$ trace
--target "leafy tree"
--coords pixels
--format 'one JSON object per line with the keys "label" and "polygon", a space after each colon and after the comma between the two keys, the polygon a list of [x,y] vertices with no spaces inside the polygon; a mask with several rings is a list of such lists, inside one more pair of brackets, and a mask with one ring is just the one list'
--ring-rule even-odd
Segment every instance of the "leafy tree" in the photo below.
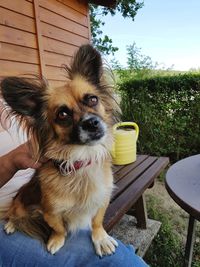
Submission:
{"label": "leafy tree", "polygon": [[112,40],[109,36],[105,35],[103,35],[103,30],[102,32],[101,28],[106,23],[102,20],[105,15],[111,14],[113,17],[118,11],[125,18],[131,18],[134,22],[134,19],[136,15],[138,10],[143,6],[143,2],[137,2],[137,0],[118,0],[118,3],[115,8],[112,8],[102,7],[92,4],[90,4],[90,13],[91,29],[92,41],[95,47],[104,54],[108,55],[110,54],[114,54],[118,49],[117,47],[113,46],[113,44]]}
{"label": "leafy tree", "polygon": [[128,67],[131,71],[135,70],[134,71],[147,70],[154,69],[156,68],[158,64],[157,63],[153,63],[152,59],[148,56],[142,54],[141,52],[141,48],[139,48],[137,47],[135,41],[132,45],[128,45],[127,48],[127,63]]}
{"label": "leafy tree", "polygon": [[117,71],[124,69],[123,68],[119,61],[114,57],[109,61],[109,63],[110,67],[114,70],[118,70]]}
{"label": "leafy tree", "polygon": [[[151,57],[145,55],[141,53],[141,48],[138,48],[135,42],[132,43],[134,44],[129,45],[128,44],[126,48],[127,52],[127,67],[125,68],[121,66],[118,60],[114,59],[110,62],[112,67],[116,74],[117,80],[121,82],[121,81],[125,81],[131,79],[136,79],[150,76],[155,75],[155,70],[157,67],[161,68],[161,65],[156,62],[152,61]],[[165,69],[166,71],[166,68],[162,68]],[[158,70],[157,73],[158,75]]]}

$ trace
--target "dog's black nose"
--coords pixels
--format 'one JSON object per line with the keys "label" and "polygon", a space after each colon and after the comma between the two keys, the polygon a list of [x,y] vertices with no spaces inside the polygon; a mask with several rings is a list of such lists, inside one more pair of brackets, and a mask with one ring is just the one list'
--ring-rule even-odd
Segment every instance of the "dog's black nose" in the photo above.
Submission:
{"label": "dog's black nose", "polygon": [[81,122],[81,126],[83,130],[91,131],[92,132],[98,130],[100,125],[100,119],[98,117],[94,116],[92,117],[90,117],[86,119]]}
{"label": "dog's black nose", "polygon": [[81,144],[93,145],[105,135],[106,131],[106,125],[102,119],[98,116],[93,114],[87,114],[81,118],[76,128],[74,128],[73,134],[72,138],[76,138],[77,141]]}

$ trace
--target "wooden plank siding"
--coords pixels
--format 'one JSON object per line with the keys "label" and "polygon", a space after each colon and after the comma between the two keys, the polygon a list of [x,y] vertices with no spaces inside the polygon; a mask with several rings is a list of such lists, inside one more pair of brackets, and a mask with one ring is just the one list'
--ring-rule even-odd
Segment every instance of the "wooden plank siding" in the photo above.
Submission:
{"label": "wooden plank siding", "polygon": [[5,8],[0,8],[0,24],[3,25],[18,29],[32,33],[36,33],[35,30],[35,23],[34,19],[23,15],[7,9]]}
{"label": "wooden plank siding", "polygon": [[5,43],[1,42],[1,50],[0,56],[1,60],[13,61],[36,64],[39,65],[39,62],[38,53],[37,49],[30,48],[13,44]]}
{"label": "wooden plank siding", "polygon": [[28,2],[24,0],[17,0],[11,1],[5,0],[1,0],[0,3],[0,7],[3,7],[16,12],[17,13],[22,14],[28,16],[32,18],[34,18],[34,12],[32,3]]}
{"label": "wooden plank siding", "polygon": [[56,0],[59,2],[65,5],[66,6],[68,6],[73,9],[77,11],[82,14],[87,16],[88,11],[88,7],[87,5],[88,1],[84,0],[86,1],[83,0],[79,1],[81,0],[75,1],[77,0],[72,1],[66,0]]}
{"label": "wooden plank siding", "polygon": [[[33,48],[37,49],[37,39],[35,34],[25,32],[22,30],[14,29],[10,27],[6,26],[0,24],[0,41],[1,45],[3,43],[13,44],[26,47]],[[5,52],[1,50],[0,54]]]}
{"label": "wooden plank siding", "polygon": [[13,1],[1,0],[0,5],[0,80],[6,76],[30,74],[35,74],[44,75],[49,81],[52,86],[59,86],[65,83],[66,79],[66,74],[62,67],[63,64],[69,64],[72,59],[74,53],[81,44],[88,43],[90,39],[90,30],[88,16],[88,6],[87,1],[71,0],[17,0]]}
{"label": "wooden plank siding", "polygon": [[55,0],[40,0],[40,6],[48,10],[53,11],[54,11],[54,13],[64,17],[68,19],[78,23],[83,26],[88,27],[87,17],[87,13],[83,14],[64,4],[57,1],[56,4],[56,10],[55,7]]}
{"label": "wooden plank siding", "polygon": [[29,64],[23,62],[17,62],[6,60],[2,60],[0,59],[1,77],[1,79],[6,76],[14,75],[14,76],[30,74],[36,74],[40,73],[40,70],[39,65]]}

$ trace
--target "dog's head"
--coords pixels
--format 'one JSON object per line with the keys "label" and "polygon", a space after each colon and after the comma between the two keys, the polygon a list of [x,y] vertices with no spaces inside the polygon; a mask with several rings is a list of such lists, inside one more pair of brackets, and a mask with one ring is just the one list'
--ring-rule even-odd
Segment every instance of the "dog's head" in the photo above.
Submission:
{"label": "dog's head", "polygon": [[39,154],[50,158],[59,159],[68,157],[71,152],[76,150],[76,154],[83,150],[83,147],[87,146],[87,154],[91,147],[108,147],[111,143],[111,127],[114,121],[113,115],[117,107],[113,98],[113,93],[110,86],[103,82],[103,72],[101,56],[91,45],[82,45],[76,54],[70,67],[66,67],[69,78],[65,86],[54,88],[49,87],[45,80],[41,79],[28,79],[16,77],[10,77],[3,80],[1,84],[2,95],[12,110],[14,114],[20,117],[21,121],[25,121],[28,131],[31,132],[38,145]]}

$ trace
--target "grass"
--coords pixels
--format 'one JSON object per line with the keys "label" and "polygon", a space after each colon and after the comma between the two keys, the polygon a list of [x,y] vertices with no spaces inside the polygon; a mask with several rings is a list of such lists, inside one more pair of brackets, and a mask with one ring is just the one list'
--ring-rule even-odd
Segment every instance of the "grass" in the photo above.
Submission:
{"label": "grass", "polygon": [[[187,230],[188,218],[181,210],[175,207],[169,209],[168,206],[163,204],[163,200],[156,194],[149,193],[146,197],[147,203],[148,217],[162,222],[160,230],[150,247],[145,256],[145,260],[149,263],[151,267],[182,267],[183,261],[185,243]],[[192,267],[200,267],[200,224],[198,221],[196,232],[196,240],[194,248],[193,257]],[[163,184],[163,193],[165,190],[163,180],[164,176],[160,177],[158,182]]]}

